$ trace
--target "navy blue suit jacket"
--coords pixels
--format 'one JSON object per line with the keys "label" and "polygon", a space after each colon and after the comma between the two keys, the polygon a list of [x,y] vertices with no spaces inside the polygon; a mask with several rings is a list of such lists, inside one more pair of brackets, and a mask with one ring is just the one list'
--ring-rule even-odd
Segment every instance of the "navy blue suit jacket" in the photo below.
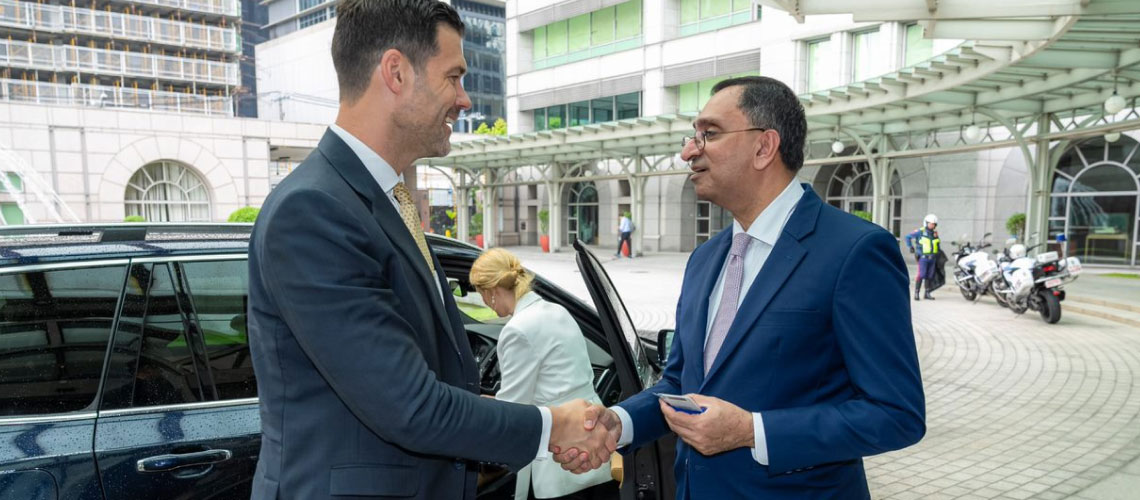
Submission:
{"label": "navy blue suit jacket", "polygon": [[429,269],[395,208],[352,150],[331,131],[326,133],[316,150],[269,195],[259,215],[250,241],[249,335],[260,400],[262,446],[253,486],[253,499],[355,497],[474,498],[476,472],[467,466],[469,461],[497,462],[520,468],[534,459],[541,436],[541,417],[537,408],[478,397],[478,371],[456,306],[450,293],[442,301]]}
{"label": "navy blue suit jacket", "polygon": [[746,296],[707,377],[702,367],[710,297],[731,244],[732,230],[728,228],[701,246],[690,256],[677,309],[676,331],[662,381],[619,405],[632,416],[634,448],[653,442],[669,431],[654,393],[698,393],[724,399],[748,411],[762,413],[770,465],[756,463],[748,447],[706,457],[679,440],[675,468],[679,498],[853,499],[870,498],[861,458],[917,443],[925,432],[924,399],[911,321],[906,268],[894,237],[881,228],[824,204],[806,184],[805,192]]}

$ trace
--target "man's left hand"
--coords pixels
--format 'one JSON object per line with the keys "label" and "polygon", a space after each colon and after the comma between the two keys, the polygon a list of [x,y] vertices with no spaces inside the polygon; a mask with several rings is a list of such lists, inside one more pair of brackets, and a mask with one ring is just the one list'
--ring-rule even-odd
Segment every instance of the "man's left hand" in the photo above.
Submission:
{"label": "man's left hand", "polygon": [[696,403],[705,408],[705,412],[698,414],[689,414],[675,410],[662,401],[658,403],[670,428],[685,442],[702,454],[708,456],[743,447],[753,447],[755,443],[752,414],[726,401],[713,397],[696,394],[688,394]]}

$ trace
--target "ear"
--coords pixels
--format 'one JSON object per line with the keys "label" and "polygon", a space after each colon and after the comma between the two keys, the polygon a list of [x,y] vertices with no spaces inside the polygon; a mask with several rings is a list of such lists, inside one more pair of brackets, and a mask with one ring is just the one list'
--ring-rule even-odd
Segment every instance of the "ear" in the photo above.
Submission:
{"label": "ear", "polygon": [[388,49],[381,56],[380,61],[374,72],[373,78],[379,77],[384,86],[391,92],[398,95],[411,83],[411,67],[406,57],[397,49]]}
{"label": "ear", "polygon": [[777,131],[769,129],[764,131],[757,135],[755,146],[755,155],[753,163],[753,168],[757,170],[762,170],[779,160],[779,153],[780,137]]}

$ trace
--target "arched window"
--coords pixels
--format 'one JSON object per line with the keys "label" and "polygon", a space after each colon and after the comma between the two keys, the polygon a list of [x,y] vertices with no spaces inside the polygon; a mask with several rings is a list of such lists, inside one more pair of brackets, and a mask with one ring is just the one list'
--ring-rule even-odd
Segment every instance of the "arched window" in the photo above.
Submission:
{"label": "arched window", "polygon": [[125,194],[125,212],[127,216],[140,216],[148,222],[207,222],[212,220],[210,196],[204,180],[190,168],[182,164],[170,161],[158,161],[143,166],[129,180]]}
{"label": "arched window", "polygon": [[[827,203],[850,213],[865,212],[868,217],[872,215],[874,204],[874,184],[869,166],[864,162],[840,164],[836,167],[829,181],[827,191]],[[891,181],[888,205],[887,227],[896,237],[900,237],[902,233],[901,223],[902,219],[902,185],[898,174],[895,170],[891,175]]]}
{"label": "arched window", "polygon": [[1140,144],[1126,136],[1114,143],[1108,143],[1099,136],[1069,148],[1061,158],[1053,175],[1049,227],[1049,240],[1054,242],[1058,234],[1065,234],[1069,242],[1067,250],[1069,254],[1081,258],[1083,262],[1135,266],[1138,247],[1137,232],[1140,203]]}
{"label": "arched window", "polygon": [[569,189],[567,217],[567,241],[572,244],[575,240],[581,240],[587,244],[598,244],[598,219],[599,201],[597,189],[592,181],[574,183]]}
{"label": "arched window", "polygon": [[835,170],[828,184],[827,197],[827,202],[835,207],[848,212],[860,211],[870,213],[873,207],[873,185],[871,173],[869,167],[865,162],[840,164]]}

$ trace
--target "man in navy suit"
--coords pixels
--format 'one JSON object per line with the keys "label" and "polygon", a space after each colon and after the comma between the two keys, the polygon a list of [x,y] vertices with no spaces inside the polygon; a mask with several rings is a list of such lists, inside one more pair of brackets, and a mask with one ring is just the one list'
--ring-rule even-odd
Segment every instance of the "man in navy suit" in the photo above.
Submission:
{"label": "man in navy suit", "polygon": [[601,428],[589,436],[581,425],[587,405],[583,400],[548,409],[479,397],[477,369],[458,309],[448,289],[441,264],[427,246],[412,198],[401,174],[420,158],[447,155],[452,122],[472,105],[460,82],[467,67],[462,54],[463,24],[453,8],[433,0],[342,0],[331,50],[338,78],[341,105],[336,120],[312,154],[269,195],[258,218],[250,241],[250,346],[259,390],[262,443],[253,485],[253,499],[390,498],[475,499],[478,462],[501,463],[517,469],[546,454],[549,442],[591,450],[596,468],[617,445]]}
{"label": "man in navy suit", "polygon": [[[870,499],[862,457],[911,446],[925,434],[924,398],[909,311],[907,272],[895,238],[884,229],[827,205],[806,185],[795,182],[795,172],[802,166],[806,124],[803,108],[790,88],[766,77],[742,77],[720,82],[694,124],[695,134],[684,142],[682,158],[690,162],[692,182],[699,198],[716,203],[734,214],[735,224],[695,250],[687,265],[677,310],[676,333],[660,383],[608,410],[595,406],[587,416],[587,429],[599,421],[622,446],[641,447],[672,431],[679,436],[675,469],[678,498]],[[698,414],[679,412],[657,399],[657,393],[689,394],[705,411]],[[555,457],[571,471],[590,468],[574,449]]]}

